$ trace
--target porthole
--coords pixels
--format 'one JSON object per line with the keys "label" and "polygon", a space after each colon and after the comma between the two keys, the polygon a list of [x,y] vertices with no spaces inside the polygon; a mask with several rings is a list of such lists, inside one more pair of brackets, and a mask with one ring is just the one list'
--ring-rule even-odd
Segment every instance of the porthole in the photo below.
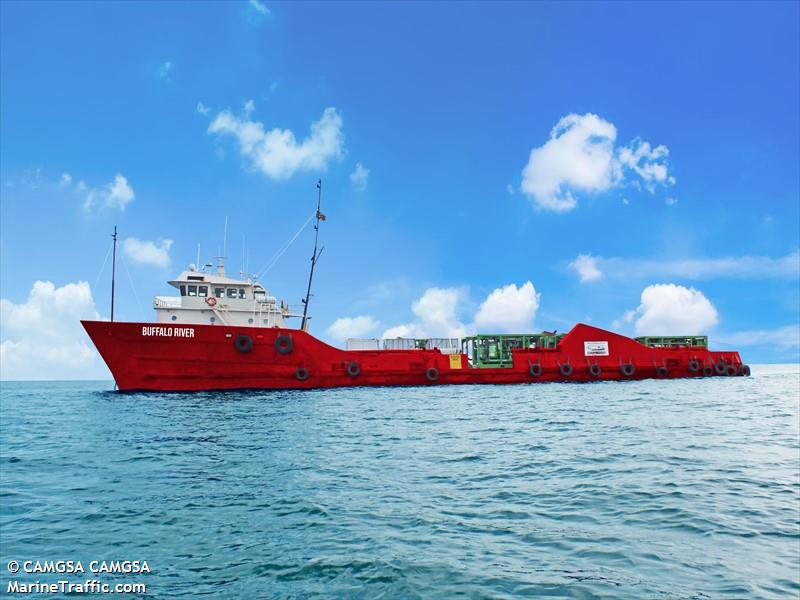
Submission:
{"label": "porthole", "polygon": [[214,316],[210,317],[210,323],[214,324],[216,320]]}
{"label": "porthole", "polygon": [[177,321],[177,317],[176,315],[172,315],[171,320],[173,321]]}
{"label": "porthole", "polygon": [[251,318],[248,319],[248,324],[253,324],[253,319]]}

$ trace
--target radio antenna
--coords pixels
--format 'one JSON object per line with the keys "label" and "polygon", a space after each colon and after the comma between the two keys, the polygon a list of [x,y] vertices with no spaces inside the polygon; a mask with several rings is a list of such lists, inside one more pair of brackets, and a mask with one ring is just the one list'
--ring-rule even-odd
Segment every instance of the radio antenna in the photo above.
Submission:
{"label": "radio antenna", "polygon": [[300,330],[307,331],[307,324],[309,319],[307,315],[309,303],[311,296],[312,283],[315,266],[324,248],[317,250],[318,246],[319,226],[320,222],[326,220],[326,216],[320,212],[322,183],[320,178],[316,185],[318,192],[318,200],[316,213],[315,232],[315,239],[314,250],[311,259],[311,265],[308,284],[306,297],[302,301],[304,305],[303,316]]}
{"label": "radio antenna", "polygon": [[115,225],[114,230],[112,236],[113,244],[112,267],[111,295],[111,315],[110,319],[112,323],[114,320],[115,289],[115,263],[116,255],[117,233],[117,228]]}

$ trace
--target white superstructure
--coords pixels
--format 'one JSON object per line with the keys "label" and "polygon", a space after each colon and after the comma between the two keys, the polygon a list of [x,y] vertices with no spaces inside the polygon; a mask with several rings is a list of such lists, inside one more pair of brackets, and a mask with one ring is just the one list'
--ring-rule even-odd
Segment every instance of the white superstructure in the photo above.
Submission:
{"label": "white superstructure", "polygon": [[258,327],[285,327],[285,318],[303,316],[290,313],[289,307],[282,301],[278,304],[276,298],[269,295],[266,289],[259,283],[248,278],[243,280],[228,278],[221,260],[219,260],[216,274],[197,269],[193,266],[168,283],[180,291],[180,296],[155,296],[154,305],[159,323],[230,325]]}

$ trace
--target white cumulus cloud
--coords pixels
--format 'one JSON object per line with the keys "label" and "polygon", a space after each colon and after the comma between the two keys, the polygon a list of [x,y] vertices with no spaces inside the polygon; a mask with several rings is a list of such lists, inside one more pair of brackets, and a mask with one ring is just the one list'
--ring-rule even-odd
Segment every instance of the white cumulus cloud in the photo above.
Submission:
{"label": "white cumulus cloud", "polygon": [[514,284],[510,284],[492,291],[479,307],[474,319],[474,329],[486,331],[492,329],[509,332],[526,332],[532,328],[535,315],[539,307],[540,294],[537,294],[532,282],[529,281],[519,287]]}
{"label": "white cumulus cloud", "polygon": [[210,111],[210,108],[206,106],[201,102],[203,101],[198,101],[196,108],[196,112],[203,115],[207,115]]}
{"label": "white cumulus cloud", "polygon": [[354,171],[349,176],[349,178],[354,187],[360,191],[365,191],[367,187],[370,170],[364,167],[361,162],[357,162]]}
{"label": "white cumulus cloud", "polygon": [[109,374],[80,324],[81,319],[100,320],[87,282],[70,283],[58,288],[50,281],[36,281],[33,286],[25,303],[16,304],[6,299],[0,299],[0,331],[3,339],[0,343],[0,379],[7,380],[79,379],[108,378]]}
{"label": "white cumulus cloud", "polygon": [[251,120],[248,112],[239,117],[227,110],[220,112],[208,127],[208,134],[232,135],[237,141],[241,154],[249,160],[252,166],[271,179],[280,180],[289,179],[296,171],[324,171],[332,160],[342,158],[344,151],[343,120],[334,107],[325,108],[321,118],[311,124],[310,133],[302,142],[298,142],[292,130],[276,128],[266,131],[262,122]]}
{"label": "white cumulus cloud", "polygon": [[124,240],[123,245],[123,251],[126,256],[136,263],[155,266],[155,267],[164,268],[168,267],[170,262],[169,253],[173,241],[169,239],[164,239],[156,241],[140,240],[134,237],[129,237]]}
{"label": "white cumulus cloud", "polygon": [[537,209],[559,212],[567,212],[577,207],[576,192],[599,193],[624,184],[628,174],[636,174],[635,184],[640,185],[640,179],[649,191],[654,192],[656,185],[670,185],[676,180],[669,173],[667,158],[669,153],[666,146],[660,145],[654,148],[647,142],[636,139],[628,146],[616,148],[617,129],[613,124],[594,114],[588,113],[583,115],[570,114],[562,118],[551,131],[550,138],[542,146],[532,148],[527,165],[523,169],[521,191],[528,196]]}
{"label": "white cumulus cloud", "polygon": [[580,254],[568,265],[579,274],[581,282],[589,282],[598,280],[603,277],[603,273],[598,267],[596,258],[587,254]]}
{"label": "white cumulus cloud", "polygon": [[64,186],[68,186],[72,181],[72,176],[68,173],[64,172],[61,176],[60,181],[60,185]]}
{"label": "white cumulus cloud", "polygon": [[383,333],[383,338],[408,337],[463,337],[466,332],[466,326],[458,319],[458,310],[459,304],[464,297],[464,291],[456,288],[439,288],[433,287],[426,290],[421,297],[412,304],[412,311],[416,318],[415,322],[403,324],[388,329]]}
{"label": "white cumulus cloud", "polygon": [[83,205],[84,210],[88,212],[93,210],[107,208],[124,210],[127,205],[134,200],[135,196],[134,191],[123,174],[117,174],[112,181],[102,188],[90,190],[85,197]]}
{"label": "white cumulus cloud", "polygon": [[332,338],[338,341],[343,341],[349,338],[357,338],[364,337],[373,332],[380,326],[380,322],[370,316],[358,316],[356,317],[345,317],[336,319],[327,330],[328,335]]}
{"label": "white cumulus cloud", "polygon": [[674,177],[670,176],[667,161],[670,152],[666,146],[660,145],[654,148],[647,142],[637,138],[628,147],[622,146],[618,152],[618,159],[621,164],[635,172],[642,180],[645,186],[652,194],[655,190],[655,184],[675,183]]}
{"label": "white cumulus cloud", "polygon": [[640,304],[635,312],[635,330],[638,335],[693,335],[704,334],[718,323],[718,311],[703,293],[695,289],[673,284],[656,284],[647,287],[642,291]]}
{"label": "white cumulus cloud", "polygon": [[497,288],[490,293],[480,305],[471,324],[466,324],[458,317],[463,311],[462,306],[468,299],[466,291],[458,288],[428,288],[419,299],[414,302],[411,307],[415,318],[412,322],[397,325],[386,330],[383,334],[383,338],[408,337],[426,338],[433,337],[463,337],[473,330],[525,331],[531,329],[540,301],[540,297],[531,281],[517,287],[516,283]]}

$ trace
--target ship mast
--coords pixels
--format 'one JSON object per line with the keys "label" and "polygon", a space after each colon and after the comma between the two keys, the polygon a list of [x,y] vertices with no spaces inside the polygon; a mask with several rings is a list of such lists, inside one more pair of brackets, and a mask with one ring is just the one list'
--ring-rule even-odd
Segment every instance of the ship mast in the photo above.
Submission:
{"label": "ship mast", "polygon": [[316,263],[325,247],[317,251],[318,243],[319,227],[320,221],[323,221],[327,218],[320,212],[321,194],[322,185],[321,179],[317,181],[318,199],[316,214],[315,231],[315,239],[314,250],[311,259],[311,264],[306,297],[302,301],[304,305],[303,316],[300,330],[307,331],[307,325],[308,319],[307,315],[311,292],[314,270]]}
{"label": "ship mast", "polygon": [[116,255],[117,233],[117,228],[115,225],[114,230],[112,237],[113,243],[112,266],[111,296],[111,315],[110,319],[112,323],[114,320],[114,311],[115,289],[115,263]]}

